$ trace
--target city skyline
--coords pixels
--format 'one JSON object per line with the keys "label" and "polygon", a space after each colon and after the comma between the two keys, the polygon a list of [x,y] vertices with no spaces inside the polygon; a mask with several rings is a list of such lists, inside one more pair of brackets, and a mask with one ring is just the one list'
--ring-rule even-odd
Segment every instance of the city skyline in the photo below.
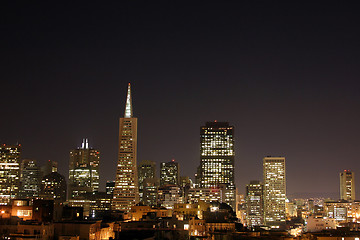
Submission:
{"label": "city skyline", "polygon": [[[199,160],[198,128],[208,121],[228,121],[236,128],[235,143],[235,183],[242,193],[249,181],[262,179],[262,157],[270,155],[287,157],[287,191],[289,195],[299,192],[320,192],[339,196],[339,173],[346,168],[357,174],[360,168],[357,151],[360,115],[358,111],[360,104],[359,90],[357,13],[351,5],[341,6],[329,4],[325,6],[318,4],[295,6],[291,4],[251,3],[222,5],[212,4],[174,7],[167,5],[141,7],[132,2],[112,6],[89,6],[89,11],[81,11],[81,6],[50,8],[33,5],[9,5],[4,8],[15,10],[4,14],[1,64],[4,94],[0,98],[4,105],[0,127],[0,142],[9,144],[22,143],[22,159],[34,159],[41,165],[50,159],[59,162],[59,172],[67,178],[68,152],[85,137],[101,152],[100,180],[102,190],[107,180],[114,180],[117,155],[117,120],[122,114],[127,82],[132,82],[135,111],[139,121],[139,146],[138,161],[151,160],[158,164],[175,159],[180,165],[181,175],[194,177]],[[63,18],[63,12],[67,12],[67,19]]]}

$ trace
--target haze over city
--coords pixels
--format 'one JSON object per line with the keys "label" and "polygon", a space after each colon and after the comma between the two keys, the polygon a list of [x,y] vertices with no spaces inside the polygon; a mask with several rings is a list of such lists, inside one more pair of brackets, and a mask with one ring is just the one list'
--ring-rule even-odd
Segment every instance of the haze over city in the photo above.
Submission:
{"label": "haze over city", "polygon": [[22,143],[22,158],[33,158],[43,163],[49,159],[59,162],[59,172],[67,176],[70,150],[80,146],[83,138],[89,138],[90,146],[100,150],[100,171],[101,189],[107,180],[114,180],[117,161],[119,120],[124,114],[127,84],[131,82],[134,114],[138,119],[138,161],[149,160],[159,163],[175,159],[180,165],[182,175],[193,177],[200,160],[199,151],[199,129],[208,121],[226,121],[235,127],[235,178],[237,187],[241,193],[250,180],[262,180],[262,158],[269,155],[286,156],[287,196],[339,196],[339,172],[348,169],[358,174],[360,167],[358,159],[360,108],[359,81],[359,19],[357,6],[349,4],[291,3],[274,4],[270,2],[227,3],[220,5],[215,2],[175,5],[168,3],[125,2],[96,5],[64,4],[46,5],[7,3],[2,7],[1,72],[2,85],[0,99],[3,104],[0,128],[0,142],[9,144]]}

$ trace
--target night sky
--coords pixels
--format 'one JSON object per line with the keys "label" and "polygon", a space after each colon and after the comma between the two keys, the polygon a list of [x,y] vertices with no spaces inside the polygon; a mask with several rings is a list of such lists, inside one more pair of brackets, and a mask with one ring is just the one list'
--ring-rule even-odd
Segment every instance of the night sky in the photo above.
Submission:
{"label": "night sky", "polygon": [[222,1],[165,2],[151,1],[125,1],[91,4],[53,2],[38,4],[31,2],[24,4],[1,2],[0,13],[0,63],[1,95],[0,142],[9,144],[22,143],[22,157],[37,159],[41,164],[50,159],[59,162],[61,174],[68,175],[69,151],[81,145],[82,138],[89,138],[90,145],[101,152],[100,175],[103,188],[106,180],[115,180],[118,142],[118,122],[124,113],[127,82],[132,84],[134,116],[138,118],[138,160],[152,160],[158,163],[175,159],[180,163],[181,174],[193,177],[199,162],[199,128],[207,121],[227,121],[235,127],[236,165],[236,183],[241,193],[250,180],[262,180],[262,158],[269,155],[286,156],[287,189],[289,196],[339,196],[339,173],[345,169],[353,170],[357,177],[356,183],[360,190],[360,163],[359,159],[360,133],[360,23],[359,6],[341,2],[265,1],[242,1],[238,4]]}

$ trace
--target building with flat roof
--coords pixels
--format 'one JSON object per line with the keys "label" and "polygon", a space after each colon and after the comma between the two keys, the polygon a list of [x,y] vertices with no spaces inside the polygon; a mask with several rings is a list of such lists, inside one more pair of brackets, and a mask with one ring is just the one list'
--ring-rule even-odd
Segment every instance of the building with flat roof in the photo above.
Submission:
{"label": "building with flat roof", "polygon": [[201,188],[218,188],[222,185],[225,185],[227,190],[223,201],[235,209],[236,199],[235,174],[234,173],[235,158],[234,137],[234,127],[230,126],[228,122],[216,122],[207,122],[205,126],[200,127],[200,162],[199,173],[197,177]]}
{"label": "building with flat roof", "polygon": [[264,195],[264,220],[265,224],[273,228],[281,228],[285,224],[286,218],[286,186],[285,163],[285,157],[274,157],[268,156],[263,159]]}
{"label": "building with flat roof", "polygon": [[340,173],[340,199],[343,200],[355,200],[355,173],[348,170],[344,170],[344,171]]}
{"label": "building with flat roof", "polygon": [[0,147],[0,205],[7,204],[11,201],[9,200],[18,196],[19,188],[20,166],[21,144],[13,145],[2,144]]}
{"label": "building with flat roof", "polygon": [[160,186],[169,185],[176,185],[180,186],[180,174],[179,163],[175,161],[175,159],[170,160],[172,161],[166,162],[162,162],[160,166]]}
{"label": "building with flat roof", "polygon": [[259,226],[263,225],[263,209],[264,205],[263,200],[263,184],[258,181],[250,181],[250,182],[246,187],[246,207],[247,211],[246,212],[247,224],[252,227],[255,226]]}

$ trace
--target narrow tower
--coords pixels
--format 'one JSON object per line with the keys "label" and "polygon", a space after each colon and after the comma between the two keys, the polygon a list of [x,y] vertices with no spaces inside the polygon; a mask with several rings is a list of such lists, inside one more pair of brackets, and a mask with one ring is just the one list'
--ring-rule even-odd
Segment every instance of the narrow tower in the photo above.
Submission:
{"label": "narrow tower", "polygon": [[340,199],[343,200],[355,200],[355,173],[348,170],[344,170],[344,171],[340,173]]}
{"label": "narrow tower", "polygon": [[128,86],[125,113],[123,118],[120,118],[119,129],[119,143],[118,160],[114,192],[113,196],[112,209],[115,210],[129,211],[132,206],[139,202],[138,180],[137,171],[137,118],[134,118],[132,108],[130,82]]}
{"label": "narrow tower", "polygon": [[286,184],[285,161],[285,157],[274,157],[268,156],[263,159],[263,166],[264,188],[264,216],[265,224],[273,228],[279,228],[284,226],[286,219],[286,208],[285,204],[286,198]]}

